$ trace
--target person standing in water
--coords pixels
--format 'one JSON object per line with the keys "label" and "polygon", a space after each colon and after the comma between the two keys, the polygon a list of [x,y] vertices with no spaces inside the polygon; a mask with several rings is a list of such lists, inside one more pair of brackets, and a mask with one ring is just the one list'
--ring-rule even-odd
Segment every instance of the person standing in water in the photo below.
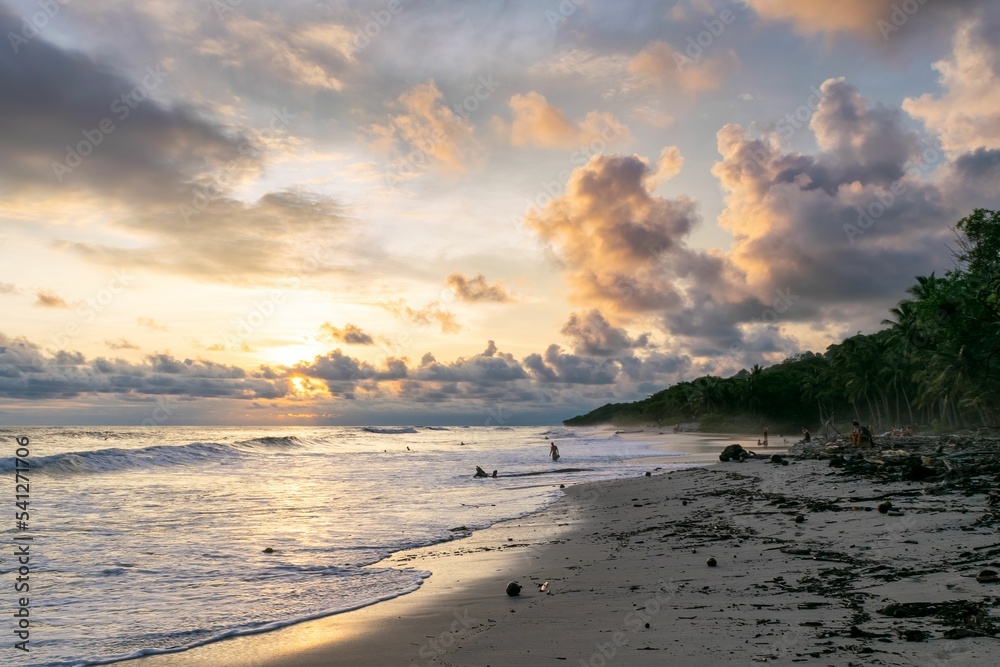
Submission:
{"label": "person standing in water", "polygon": [[768,446],[768,428],[765,426],[763,430],[763,446],[766,447]]}
{"label": "person standing in water", "polygon": [[553,441],[550,445],[550,454],[553,461],[557,461],[560,457],[559,450],[555,443]]}

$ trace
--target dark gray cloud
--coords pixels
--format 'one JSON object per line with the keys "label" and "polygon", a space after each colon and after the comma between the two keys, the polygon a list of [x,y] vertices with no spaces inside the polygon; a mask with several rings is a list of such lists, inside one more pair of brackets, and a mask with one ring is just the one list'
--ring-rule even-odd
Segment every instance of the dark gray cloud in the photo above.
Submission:
{"label": "dark gray cloud", "polygon": [[[294,403],[297,415],[349,414],[358,419],[372,399],[401,418],[422,406],[434,406],[435,415],[450,411],[489,416],[493,423],[505,423],[504,406],[518,406],[520,420],[529,414],[572,415],[601,400],[634,400],[655,383],[662,385],[678,380],[693,367],[688,357],[652,352],[641,359],[630,352],[616,359],[572,354],[553,344],[542,354],[532,354],[519,361],[490,340],[483,352],[442,364],[429,353],[413,368],[406,359],[388,358],[378,365],[352,357],[337,349],[287,368],[263,366],[249,370],[204,359],[180,359],[165,353],[147,354],[140,363],[102,357],[89,359],[79,352],[62,350],[48,354],[24,338],[11,339],[0,333],[0,398],[42,402],[58,399],[68,414],[87,404],[87,396],[100,396],[131,405],[163,400],[171,401],[169,412],[195,422],[206,420],[208,411],[228,404],[214,403],[181,409],[177,403],[202,398],[229,399],[228,409],[239,411],[276,399]],[[106,341],[115,349],[133,349],[129,341]],[[134,410],[125,408],[112,422],[127,416],[134,422]],[[280,407],[279,402],[264,407],[272,412]],[[359,407],[345,408],[344,399]]]}
{"label": "dark gray cloud", "polygon": [[986,181],[994,183],[1000,182],[1000,149],[988,149],[981,147],[975,151],[962,155],[954,161],[954,169],[958,177],[968,179],[979,182]]}
{"label": "dark gray cloud", "polygon": [[614,383],[620,368],[613,360],[587,357],[563,352],[560,346],[552,343],[543,354],[532,354],[524,359],[524,366],[536,380],[546,383],[588,384],[603,385]]}
{"label": "dark gray cloud", "polygon": [[483,353],[467,358],[459,358],[453,362],[444,364],[425,357],[420,367],[411,374],[414,379],[435,382],[467,382],[484,385],[522,380],[528,377],[525,371],[512,355],[500,352],[492,339]]}
{"label": "dark gray cloud", "polygon": [[[168,201],[188,191],[192,180],[222,165],[248,161],[238,150],[245,137],[199,117],[192,109],[177,105],[167,105],[154,97],[170,74],[159,62],[148,62],[148,68],[136,81],[83,54],[59,48],[38,35],[18,49],[0,48],[0,87],[6,92],[0,110],[0,149],[5,157],[0,166],[0,191],[23,193],[35,188],[51,193],[53,188],[84,189],[129,201]],[[21,19],[0,5],[0,35],[21,34]]]}
{"label": "dark gray cloud", "polygon": [[756,139],[737,126],[725,126],[718,134],[721,161],[712,169],[727,192],[727,209],[719,219],[737,236],[729,257],[746,276],[755,302],[732,311],[731,323],[746,323],[746,316],[765,324],[821,319],[838,307],[861,307],[870,313],[858,329],[878,323],[876,317],[901,296],[917,274],[939,270],[948,265],[948,226],[961,216],[961,209],[952,206],[934,177],[937,167],[946,160],[942,152],[921,142],[901,114],[867,102],[853,86],[838,78],[823,83],[817,112],[810,125],[822,150],[815,155],[785,153],[766,140]]}
{"label": "dark gray cloud", "polygon": [[596,356],[617,356],[631,349],[649,347],[650,333],[644,333],[634,340],[624,328],[613,326],[599,310],[594,309],[582,314],[572,313],[561,331],[572,343],[577,354]]}
{"label": "dark gray cloud", "polygon": [[951,206],[957,210],[962,210],[971,205],[977,207],[995,209],[1000,207],[1000,190],[997,186],[1000,181],[1000,149],[991,149],[981,148],[972,152],[963,154],[947,165],[942,178],[944,194]]}
{"label": "dark gray cloud", "polygon": [[287,382],[280,378],[267,378],[260,374],[206,360],[177,359],[165,354],[149,355],[140,363],[100,357],[88,361],[80,352],[59,351],[51,355],[44,354],[38,346],[23,338],[10,338],[0,333],[0,398],[34,400],[58,398],[76,398],[90,394],[103,394],[202,397],[250,399],[255,398],[278,398],[287,394]]}
{"label": "dark gray cloud", "polygon": [[[241,282],[253,276],[275,277],[334,271],[353,262],[344,250],[345,242],[316,244],[315,238],[342,239],[345,221],[341,207],[333,200],[296,189],[269,193],[252,203],[235,199],[231,194],[246,178],[260,174],[266,142],[258,133],[218,123],[183,104],[164,101],[172,71],[156,61],[130,77],[82,53],[65,50],[37,35],[15,53],[10,49],[0,49],[0,88],[8,92],[0,109],[0,154],[0,192],[27,205],[37,196],[98,197],[116,202],[108,211],[117,226],[146,240],[145,245],[123,247],[89,242],[62,242],[57,245],[94,262],[183,274],[206,280]],[[0,6],[0,35],[20,31],[21,19]]]}

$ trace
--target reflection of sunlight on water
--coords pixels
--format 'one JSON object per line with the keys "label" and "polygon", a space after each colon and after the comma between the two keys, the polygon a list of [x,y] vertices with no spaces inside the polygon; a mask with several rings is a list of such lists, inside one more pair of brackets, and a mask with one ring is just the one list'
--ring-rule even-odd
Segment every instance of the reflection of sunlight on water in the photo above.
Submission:
{"label": "reflection of sunlight on water", "polygon": [[[45,478],[44,516],[48,533],[45,558],[60,566],[50,571],[44,613],[63,630],[46,649],[43,661],[73,655],[119,654],[146,647],[188,643],[208,638],[215,632],[285,621],[368,602],[389,593],[410,589],[420,581],[413,572],[372,565],[392,551],[452,538],[451,528],[464,525],[472,529],[531,512],[561,496],[560,484],[643,474],[656,437],[622,436],[601,429],[419,427],[384,433],[339,427],[253,428],[127,427],[112,429],[31,429],[32,442],[45,443],[47,457],[55,463],[37,473]],[[472,479],[475,465],[501,472],[497,479]],[[115,615],[128,605],[145,610],[118,623]],[[556,465],[549,458],[550,443],[557,442],[563,457]],[[295,392],[309,392],[307,380],[292,380]],[[62,460],[86,458],[87,467],[62,464]],[[100,575],[114,568],[123,569],[121,577]],[[92,633],[95,626],[107,628],[103,637]]]}

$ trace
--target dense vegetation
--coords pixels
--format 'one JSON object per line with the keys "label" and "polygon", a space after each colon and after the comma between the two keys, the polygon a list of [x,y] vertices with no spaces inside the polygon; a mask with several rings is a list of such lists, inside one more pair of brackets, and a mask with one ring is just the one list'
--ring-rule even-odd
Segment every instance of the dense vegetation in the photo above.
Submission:
{"label": "dense vegetation", "polygon": [[955,268],[941,276],[920,276],[884,322],[887,328],[870,335],[857,335],[829,347],[824,354],[804,353],[767,368],[756,366],[729,378],[707,376],[676,384],[635,403],[605,405],[587,414],[566,420],[566,425],[699,422],[704,430],[753,430],[762,425],[795,430],[801,425],[820,425],[832,418],[839,427],[856,418],[880,431],[900,425],[939,430],[959,429],[982,425],[997,426],[1000,411],[1000,212],[979,209],[956,224]]}

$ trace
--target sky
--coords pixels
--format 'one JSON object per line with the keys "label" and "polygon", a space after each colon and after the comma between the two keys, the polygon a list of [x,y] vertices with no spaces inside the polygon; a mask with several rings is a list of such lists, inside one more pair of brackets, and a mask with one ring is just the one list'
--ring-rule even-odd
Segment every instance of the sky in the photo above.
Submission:
{"label": "sky", "polygon": [[631,401],[703,374],[724,376],[875,330],[918,275],[951,268],[952,225],[974,209],[1000,207],[1000,4],[986,0],[497,0],[256,1],[252,0],[0,0],[0,389],[0,424],[440,424],[503,425],[556,423],[609,402]]}

